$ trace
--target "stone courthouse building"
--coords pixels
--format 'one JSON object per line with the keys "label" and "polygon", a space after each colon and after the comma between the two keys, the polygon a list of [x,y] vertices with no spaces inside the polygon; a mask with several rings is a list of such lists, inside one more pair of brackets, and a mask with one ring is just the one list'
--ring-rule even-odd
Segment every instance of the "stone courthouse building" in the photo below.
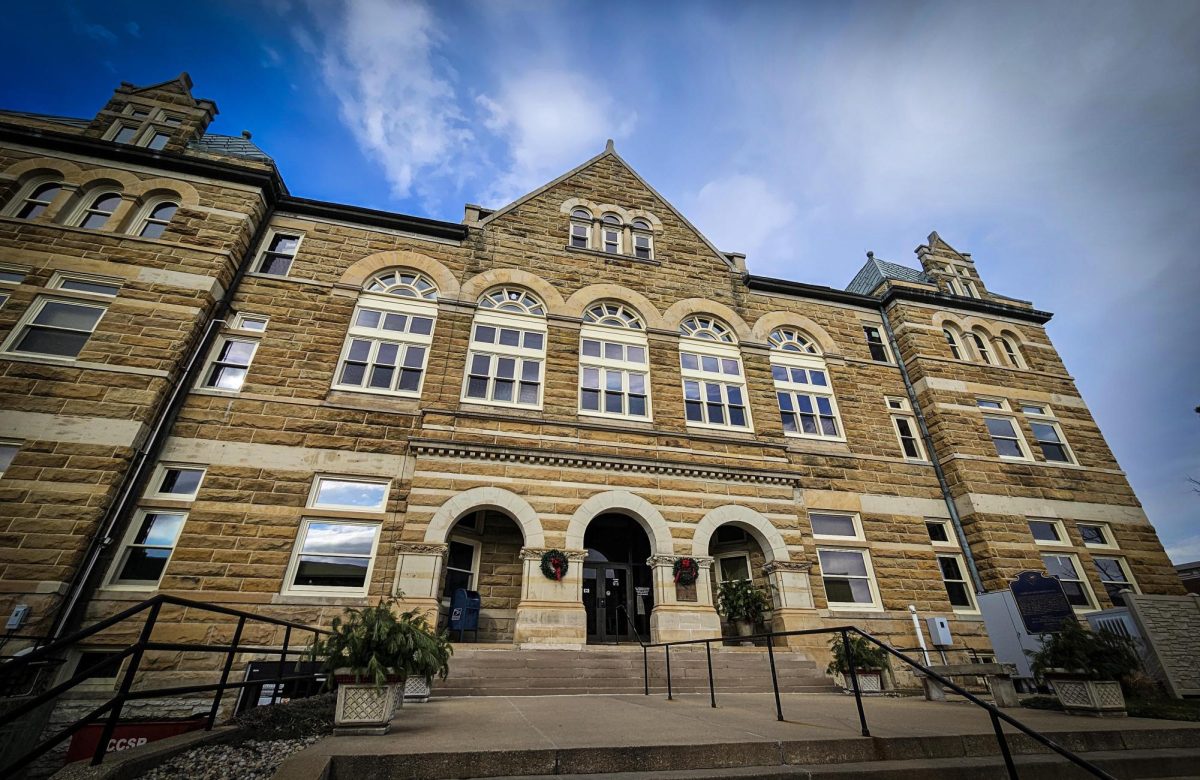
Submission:
{"label": "stone courthouse building", "polygon": [[[916,268],[869,257],[845,290],[753,275],[743,254],[719,250],[609,146],[595,157],[499,210],[467,205],[461,224],[291,196],[272,160],[249,139],[207,133],[217,105],[193,96],[187,75],[148,87],[121,84],[93,118],[0,112],[0,584],[5,614],[18,604],[31,608],[21,633],[52,637],[162,592],[314,623],[388,595],[445,614],[450,594],[462,586],[482,594],[481,641],[571,648],[643,637],[666,640],[720,635],[714,593],[720,581],[753,578],[772,598],[767,628],[789,630],[852,623],[905,647],[916,644],[909,612],[949,617],[957,646],[988,650],[976,594],[1002,588],[1021,569],[1043,570],[1058,578],[1080,613],[1110,607],[1121,589],[1172,595],[1183,591],[1160,542],[1044,327],[1052,314],[989,288],[986,267],[933,233],[916,250]],[[543,553],[557,548],[570,560],[561,582],[542,574]],[[204,642],[214,627],[182,616],[173,635]],[[675,562],[690,557],[701,565],[694,587],[675,583]]]}

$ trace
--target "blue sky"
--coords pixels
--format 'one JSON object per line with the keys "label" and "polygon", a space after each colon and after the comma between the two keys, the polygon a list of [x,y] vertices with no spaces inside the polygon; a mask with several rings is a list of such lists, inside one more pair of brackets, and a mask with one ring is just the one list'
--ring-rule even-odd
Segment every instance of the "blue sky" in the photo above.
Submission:
{"label": "blue sky", "polygon": [[1200,496],[1186,478],[1200,475],[1200,280],[1195,258],[1200,236],[1200,5],[1193,2],[919,3],[443,3],[333,0],[149,4],[115,1],[102,4],[26,3],[5,10],[8,28],[23,31],[0,54],[11,77],[0,84],[0,106],[90,117],[120,80],[146,85],[189,70],[198,96],[216,100],[222,112],[210,130],[234,135],[246,128],[277,161],[293,194],[458,221],[464,201],[496,206],[596,154],[610,136],[623,156],[723,249],[747,253],[751,272],[843,287],[871,249],[886,259],[915,265],[912,250],[934,229],[958,249],[972,253],[988,287],[1057,313],[1049,331],[1175,561],[1200,559]]}

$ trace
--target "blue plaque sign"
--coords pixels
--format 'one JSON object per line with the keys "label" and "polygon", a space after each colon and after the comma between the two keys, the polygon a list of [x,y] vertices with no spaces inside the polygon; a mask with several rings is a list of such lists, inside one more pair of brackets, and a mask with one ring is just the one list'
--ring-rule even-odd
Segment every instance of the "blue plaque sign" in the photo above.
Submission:
{"label": "blue plaque sign", "polygon": [[1027,631],[1034,634],[1056,633],[1060,631],[1065,620],[1074,619],[1074,612],[1063,591],[1061,583],[1056,579],[1035,571],[1023,571],[1008,585]]}

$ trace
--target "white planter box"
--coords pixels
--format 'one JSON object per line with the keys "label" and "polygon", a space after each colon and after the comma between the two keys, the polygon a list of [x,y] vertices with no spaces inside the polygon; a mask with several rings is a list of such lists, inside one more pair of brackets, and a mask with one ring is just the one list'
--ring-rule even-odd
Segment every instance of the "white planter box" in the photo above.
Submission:
{"label": "white planter box", "polygon": [[[881,672],[877,670],[857,670],[856,674],[860,693],[881,693],[883,689]],[[854,690],[853,682],[848,674],[835,673],[834,677],[836,682],[847,692],[852,694]]]}
{"label": "white planter box", "polygon": [[353,682],[353,676],[338,669],[336,676],[339,680],[336,699],[334,733],[340,735],[381,735],[387,733],[396,710],[403,705],[404,680],[391,681],[381,686],[370,683]]}
{"label": "white planter box", "polygon": [[404,687],[403,699],[408,702],[424,703],[427,702],[431,694],[432,680],[430,677],[420,677],[415,676],[407,678]]}
{"label": "white planter box", "polygon": [[1125,716],[1126,710],[1123,695],[1119,681],[1098,681],[1069,677],[1046,676],[1047,677],[1065,711],[1071,714],[1081,714],[1097,716]]}

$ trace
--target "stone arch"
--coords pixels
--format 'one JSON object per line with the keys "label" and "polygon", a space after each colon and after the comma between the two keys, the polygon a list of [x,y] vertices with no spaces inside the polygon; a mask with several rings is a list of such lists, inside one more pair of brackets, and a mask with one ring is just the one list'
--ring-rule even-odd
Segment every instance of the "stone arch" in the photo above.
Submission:
{"label": "stone arch", "polygon": [[557,290],[542,278],[532,273],[519,269],[496,268],[479,274],[466,281],[461,288],[461,299],[467,302],[474,302],[486,291],[499,285],[513,285],[527,288],[541,298],[550,314],[565,315],[565,303]]}
{"label": "stone arch", "polygon": [[109,183],[117,184],[126,193],[137,189],[141,181],[135,176],[125,171],[106,168],[89,169],[83,173],[79,182],[81,192],[99,186],[105,186]]}
{"label": "stone arch", "polygon": [[668,308],[663,314],[663,319],[668,329],[678,331],[680,325],[685,318],[693,314],[708,314],[716,316],[725,321],[734,331],[740,342],[753,340],[752,330],[742,318],[733,309],[726,305],[718,302],[702,298],[690,298],[678,301]]}
{"label": "stone arch", "polygon": [[593,495],[580,505],[570,519],[566,533],[566,548],[571,549],[583,549],[585,532],[588,525],[596,516],[608,512],[628,514],[642,526],[651,542],[652,555],[674,555],[674,546],[669,527],[660,512],[646,499],[624,490],[613,490]]}
{"label": "stone arch", "polygon": [[603,283],[590,285],[575,292],[564,302],[564,315],[581,318],[588,307],[595,303],[606,300],[612,300],[625,303],[637,310],[643,319],[647,329],[665,329],[667,326],[662,316],[650,300],[640,293],[620,285]]}
{"label": "stone arch", "polygon": [[767,343],[771,332],[780,327],[790,326],[804,332],[815,340],[820,348],[823,355],[835,355],[840,354],[836,344],[825,329],[810,318],[800,314],[786,311],[775,311],[763,315],[755,323],[752,329],[752,337],[755,342]]}
{"label": "stone arch", "polygon": [[200,200],[198,192],[190,183],[166,178],[156,178],[140,181],[126,187],[125,193],[138,197],[140,203],[146,203],[150,198],[167,195],[171,195],[179,199],[181,206],[198,206]]}
{"label": "stone arch", "polygon": [[750,533],[760,545],[768,562],[790,560],[790,554],[780,531],[762,514],[741,505],[724,505],[708,512],[695,528],[692,541],[692,555],[696,557],[708,557],[712,537],[718,527],[727,523],[734,523]]}
{"label": "stone arch", "polygon": [[615,204],[601,203],[578,197],[573,197],[565,200],[560,206],[560,212],[568,215],[577,207],[587,208],[592,214],[594,218],[599,219],[605,212],[612,212],[621,217],[623,224],[629,224],[633,219],[642,218],[648,221],[651,225],[653,232],[661,232],[663,226],[661,220],[650,212],[640,209],[631,209]]}
{"label": "stone arch", "polygon": [[57,173],[66,183],[78,183],[82,176],[80,167],[67,161],[44,158],[36,158],[21,161],[11,166],[4,171],[4,175],[18,180],[23,183],[36,176],[48,175]]}
{"label": "stone arch", "polygon": [[436,511],[426,530],[424,539],[426,543],[440,544],[445,543],[450,530],[457,521],[469,511],[484,509],[494,509],[502,512],[515,521],[521,529],[526,547],[540,548],[545,546],[544,532],[537,514],[525,499],[507,490],[490,486],[469,489],[450,498]]}
{"label": "stone arch", "polygon": [[361,289],[368,278],[377,272],[392,267],[408,267],[426,274],[438,288],[439,298],[455,299],[459,296],[460,286],[454,275],[441,263],[434,259],[410,250],[391,250],[370,255],[356,261],[345,270],[339,280],[339,284]]}

